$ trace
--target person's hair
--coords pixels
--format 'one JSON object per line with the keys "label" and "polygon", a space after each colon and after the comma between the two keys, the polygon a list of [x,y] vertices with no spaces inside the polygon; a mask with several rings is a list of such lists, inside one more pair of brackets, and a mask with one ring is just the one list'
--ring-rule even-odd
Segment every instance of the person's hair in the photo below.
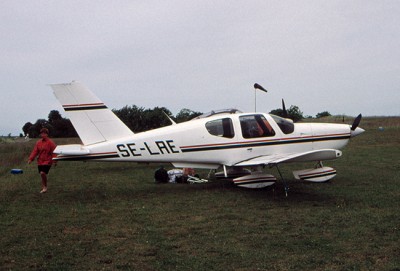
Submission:
{"label": "person's hair", "polygon": [[48,135],[49,134],[49,130],[46,128],[42,128],[40,131],[40,133],[46,133]]}

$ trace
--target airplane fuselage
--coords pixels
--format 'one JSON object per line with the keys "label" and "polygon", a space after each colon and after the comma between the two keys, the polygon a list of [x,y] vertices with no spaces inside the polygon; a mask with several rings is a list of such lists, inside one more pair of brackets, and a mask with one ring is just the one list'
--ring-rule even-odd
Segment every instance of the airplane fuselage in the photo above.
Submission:
{"label": "airplane fuselage", "polygon": [[[92,160],[125,161],[157,163],[168,162],[178,167],[217,168],[221,165],[233,166],[240,161],[245,161],[255,157],[272,155],[277,153],[286,154],[306,152],[318,149],[341,149],[348,143],[351,133],[349,125],[343,124],[303,123],[295,123],[264,113],[236,113],[234,114],[219,114],[136,134],[126,138],[83,146],[84,150],[82,155],[68,155],[68,151],[58,150],[60,160]],[[284,125],[279,126],[277,120]],[[286,129],[293,124],[292,128]]]}

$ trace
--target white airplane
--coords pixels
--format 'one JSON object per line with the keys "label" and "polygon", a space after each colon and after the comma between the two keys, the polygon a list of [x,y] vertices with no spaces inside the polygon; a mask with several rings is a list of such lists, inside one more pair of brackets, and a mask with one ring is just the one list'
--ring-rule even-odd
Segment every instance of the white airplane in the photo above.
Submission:
{"label": "white airplane", "polygon": [[282,163],[316,161],[317,167],[293,172],[296,179],[317,182],[328,181],[336,175],[336,170],[322,165],[322,161],[342,157],[341,149],[348,143],[349,139],[365,131],[358,127],[361,117],[361,113],[355,120],[352,126],[345,124],[307,123],[293,123],[292,120],[265,113],[243,113],[235,109],[229,110],[214,111],[178,125],[172,121],[172,125],[140,133],[134,133],[98,98],[83,84],[74,81],[70,83],[51,85],[55,95],[68,115],[83,144],[63,145],[57,146],[55,160],[66,161],[86,160],[105,161],[121,161],[155,163],[170,163],[179,168],[191,168],[224,169],[215,176],[231,178],[236,185],[249,188],[262,188],[276,183],[276,178],[263,170],[265,166],[276,167],[283,181],[278,165]]}

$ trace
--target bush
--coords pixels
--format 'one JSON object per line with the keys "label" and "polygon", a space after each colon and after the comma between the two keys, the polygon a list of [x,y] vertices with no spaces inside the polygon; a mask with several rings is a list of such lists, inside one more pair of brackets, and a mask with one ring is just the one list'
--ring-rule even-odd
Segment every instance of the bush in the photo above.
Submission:
{"label": "bush", "polygon": [[319,118],[331,116],[331,115],[328,111],[324,111],[319,113],[316,115],[316,118]]}

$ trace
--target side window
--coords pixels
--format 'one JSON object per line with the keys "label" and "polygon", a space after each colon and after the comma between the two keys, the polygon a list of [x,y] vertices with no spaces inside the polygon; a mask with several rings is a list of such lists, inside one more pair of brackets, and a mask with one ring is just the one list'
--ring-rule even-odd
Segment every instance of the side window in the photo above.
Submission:
{"label": "side window", "polygon": [[240,117],[240,121],[242,132],[243,137],[246,138],[269,137],[275,135],[275,132],[269,123],[265,118],[264,116],[260,115],[250,115],[248,116],[242,116]]}
{"label": "side window", "polygon": [[212,135],[221,137],[232,138],[234,137],[234,131],[232,123],[232,120],[229,118],[223,118],[225,119],[220,119],[207,122],[205,125],[208,132]]}

